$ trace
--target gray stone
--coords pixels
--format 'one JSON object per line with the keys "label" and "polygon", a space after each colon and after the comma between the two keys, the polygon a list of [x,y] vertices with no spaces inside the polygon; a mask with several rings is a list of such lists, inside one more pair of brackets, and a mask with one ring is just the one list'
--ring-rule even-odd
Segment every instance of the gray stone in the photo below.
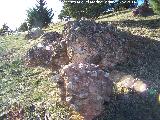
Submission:
{"label": "gray stone", "polygon": [[88,20],[81,20],[79,21],[71,21],[66,24],[65,25],[65,29],[63,32],[63,38],[66,42],[67,40],[67,51],[70,61],[74,63],[91,63],[95,64],[100,65],[101,68],[105,68],[108,67],[112,68],[118,63],[123,62],[126,60],[125,41],[119,39],[118,36],[115,35],[116,33],[114,28],[110,25],[105,25]]}
{"label": "gray stone", "polygon": [[107,77],[106,76],[106,72],[105,72],[102,70],[96,65],[92,64],[87,64],[79,63],[81,64],[76,63],[72,63],[70,64],[65,66],[60,70],[60,74],[61,78],[60,80],[61,86],[60,84],[61,94],[62,100],[66,101],[69,105],[77,106],[75,108],[75,110],[79,112],[84,116],[85,120],[91,120],[102,112],[104,108],[103,104],[105,101],[109,101],[111,93],[112,93],[112,86],[113,84],[111,80]]}
{"label": "gray stone", "polygon": [[29,50],[25,58],[26,65],[29,66],[33,67],[35,66],[39,66],[51,68],[53,71],[58,70],[60,67],[69,63],[69,59],[67,54],[67,50],[65,41],[62,41],[61,35],[59,33],[55,32],[48,32],[50,33],[46,33],[40,38],[43,39],[42,42],[41,42],[34,46],[30,49]]}
{"label": "gray stone", "polygon": [[38,28],[33,28],[29,31],[28,32],[28,33],[25,37],[25,39],[37,39],[38,38],[44,33],[42,29]]}

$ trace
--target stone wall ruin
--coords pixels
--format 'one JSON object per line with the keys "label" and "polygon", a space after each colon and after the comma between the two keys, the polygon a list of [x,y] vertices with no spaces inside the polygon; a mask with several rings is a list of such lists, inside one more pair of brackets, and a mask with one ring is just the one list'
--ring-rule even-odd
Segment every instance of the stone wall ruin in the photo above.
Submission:
{"label": "stone wall ruin", "polygon": [[126,59],[127,54],[126,49],[126,41],[119,38],[116,32],[115,28],[108,24],[108,25],[101,23],[97,23],[91,20],[81,20],[79,21],[71,21],[67,22],[64,26],[64,31],[63,29],[62,35],[56,32],[52,32],[46,33],[41,37],[42,42],[38,44],[29,50],[26,59],[27,65],[36,66],[42,66],[51,68],[53,71],[57,71],[57,75],[53,76],[53,80],[57,82],[61,91],[62,100],[66,102],[76,110],[81,113],[85,120],[91,120],[102,112],[104,107],[103,104],[110,100],[110,96],[112,92],[113,82],[109,78],[109,73],[105,70],[111,69],[119,63],[124,62]]}

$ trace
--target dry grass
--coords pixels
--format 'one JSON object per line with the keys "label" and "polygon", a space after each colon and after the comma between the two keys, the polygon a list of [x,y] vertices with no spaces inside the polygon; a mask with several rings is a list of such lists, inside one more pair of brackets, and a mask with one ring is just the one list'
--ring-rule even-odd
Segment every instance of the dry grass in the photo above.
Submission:
{"label": "dry grass", "polygon": [[160,39],[160,17],[159,15],[155,15],[146,17],[139,16],[135,17],[133,16],[131,10],[124,10],[126,11],[117,12],[102,16],[100,16],[97,20],[97,22],[105,22],[109,23],[113,25],[119,29],[123,31],[129,32],[134,35],[137,35],[151,38],[159,41]]}
{"label": "dry grass", "polygon": [[58,23],[54,23],[56,24],[52,23],[50,24],[48,28],[44,29],[44,31],[48,32],[55,31],[61,33],[62,33],[63,27],[65,23],[66,22],[60,22]]}
{"label": "dry grass", "polygon": [[[120,39],[125,39],[130,40],[129,47],[126,52],[130,54],[127,58],[127,61],[120,63],[111,71],[110,70],[111,76],[110,74],[111,79],[115,81],[116,85],[122,84],[126,85],[126,79],[128,84],[132,84],[132,80],[138,80],[142,84],[146,84],[147,88],[145,93],[136,92],[124,87],[120,88],[118,90],[118,93],[116,92],[111,99],[112,102],[107,104],[105,113],[100,118],[103,120],[139,120],[143,119],[148,120],[160,120],[160,113],[159,108],[160,110],[158,95],[159,97],[160,89],[160,59],[160,16],[156,15],[145,17],[139,16],[133,17],[131,10],[122,11],[113,13],[99,17],[96,21],[104,23],[111,24],[117,29],[117,34]],[[120,89],[121,93],[119,94],[119,90]]]}
{"label": "dry grass", "polygon": [[[0,58],[1,56],[0,63],[0,119],[4,120],[6,119],[6,115],[11,109],[15,107],[16,104],[20,104],[20,106],[24,109],[25,115],[24,113],[25,119],[36,119],[37,115],[35,114],[41,114],[42,111],[43,113],[44,108],[51,113],[52,118],[56,120],[63,120],[67,118],[69,119],[72,115],[78,114],[76,113],[71,109],[61,102],[59,89],[57,88],[56,84],[52,78],[52,74],[53,74],[51,70],[39,67],[33,68],[29,68],[25,66],[23,62],[23,58],[26,54],[27,50],[42,40],[40,39],[34,40],[29,42],[29,41],[24,39],[24,35],[9,35],[11,36],[6,36],[0,37]],[[30,110],[30,106],[35,105],[35,110],[33,114]],[[72,120],[76,120],[76,117],[75,119]]]}

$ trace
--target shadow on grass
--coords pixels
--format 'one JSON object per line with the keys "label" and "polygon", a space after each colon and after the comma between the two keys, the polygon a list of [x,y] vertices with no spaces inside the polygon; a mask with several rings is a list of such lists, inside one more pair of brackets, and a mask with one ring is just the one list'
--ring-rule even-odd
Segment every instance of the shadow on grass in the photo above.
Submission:
{"label": "shadow on grass", "polygon": [[106,14],[104,14],[104,15],[99,17],[98,19],[102,19],[112,17],[116,15],[128,13],[131,11],[129,10],[124,10],[122,11],[114,12]]}
{"label": "shadow on grass", "polygon": [[99,116],[92,120],[160,120],[160,105],[157,101],[157,96],[156,94],[144,93],[130,92],[132,91],[128,92],[130,93],[124,94],[114,94],[112,95],[110,103],[106,103],[105,106],[106,108],[104,112]]}
{"label": "shadow on grass", "polygon": [[[143,120],[141,119],[148,120],[160,120],[160,103],[158,103],[158,94],[160,90],[160,42],[152,39],[140,36],[135,35],[131,35],[133,34],[127,32],[123,32],[118,30],[116,34],[122,39],[125,39],[126,41],[124,45],[127,46],[125,52],[127,53],[125,62],[117,64],[114,69],[109,72],[111,72],[115,70],[121,72],[134,76],[134,78],[137,78],[144,82],[147,85],[148,89],[146,92],[147,93],[130,92],[126,94],[119,94],[115,93],[111,98],[111,100],[109,103],[105,104],[106,108],[103,114],[98,117],[94,119],[97,120]],[[145,24],[145,21],[141,23]]]}
{"label": "shadow on grass", "polygon": [[126,42],[126,46],[128,46],[126,50],[128,56],[126,56],[127,60],[125,62],[117,64],[115,67],[116,70],[124,72],[135,76],[140,79],[145,81],[146,82],[154,82],[158,85],[159,85],[160,75],[160,42],[146,37],[139,36],[133,35],[129,33],[123,32],[119,32],[118,34],[124,35],[120,38],[127,39],[129,40]]}
{"label": "shadow on grass", "polygon": [[107,22],[111,22],[116,25],[120,25],[122,27],[140,27],[152,29],[156,29],[160,28],[160,18],[156,19],[146,20],[140,20],[134,21],[136,20],[130,20],[116,21],[112,22],[114,21],[109,21]]}

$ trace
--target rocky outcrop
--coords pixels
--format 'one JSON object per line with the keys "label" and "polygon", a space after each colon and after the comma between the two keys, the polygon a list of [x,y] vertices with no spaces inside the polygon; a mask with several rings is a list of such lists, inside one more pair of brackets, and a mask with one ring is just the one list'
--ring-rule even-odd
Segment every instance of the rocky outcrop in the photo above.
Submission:
{"label": "rocky outcrop", "polygon": [[69,63],[69,59],[67,55],[67,51],[66,44],[64,41],[62,41],[61,35],[56,32],[51,32],[53,33],[46,33],[40,38],[43,39],[41,43],[39,43],[33,47],[29,50],[26,56],[25,61],[28,66],[41,66],[50,68],[54,70],[58,70],[61,66]]}
{"label": "rocky outcrop", "polygon": [[42,29],[38,28],[32,28],[25,37],[25,39],[36,39],[40,37],[44,32],[43,33]]}
{"label": "rocky outcrop", "polygon": [[78,21],[71,21],[65,24],[63,33],[62,35],[56,32],[51,32],[45,33],[41,38],[43,42],[39,43],[31,49],[29,51],[27,55],[27,61],[28,65],[35,66],[41,66],[48,67],[55,71],[57,71],[60,73],[53,76],[53,80],[56,80],[61,90],[61,94],[62,100],[66,102],[71,106],[77,111],[81,113],[85,120],[91,120],[102,112],[104,107],[103,104],[109,101],[112,92],[112,88],[113,82],[109,79],[109,75],[106,71],[106,69],[112,68],[119,63],[125,62],[127,56],[127,43],[124,39],[120,39],[114,28],[110,25],[103,24],[88,20],[82,20]]}
{"label": "rocky outcrop", "polygon": [[63,37],[66,42],[67,40],[67,52],[71,62],[75,63],[78,62],[87,63],[91,63],[99,65],[103,68],[108,67],[114,67],[116,64],[125,60],[125,48],[124,41],[119,39],[117,35],[115,34],[115,30],[112,26],[104,24],[97,23],[93,21],[85,21],[81,20],[79,21],[71,21],[66,24],[65,25],[63,33]]}
{"label": "rocky outcrop", "polygon": [[56,42],[61,41],[62,37],[62,35],[57,32],[48,32],[44,33],[41,37],[42,40],[43,38],[42,44],[44,45],[48,45],[54,43],[52,42]]}
{"label": "rocky outcrop", "polygon": [[62,68],[59,76],[56,76],[52,79],[56,80],[57,79],[61,90],[62,96],[61,94],[62,100],[64,100],[65,101],[77,111],[81,113],[84,117],[85,120],[91,120],[96,116],[100,114],[103,110],[104,106],[103,105],[104,103],[109,101],[111,93],[112,93],[112,81],[108,79],[109,73],[105,72],[99,68],[99,66],[92,64],[74,63],[70,63],[72,64],[67,65]]}
{"label": "rocky outcrop", "polygon": [[[47,57],[48,61],[52,61],[52,64],[57,64],[58,61],[59,62],[63,62],[63,64],[65,60],[65,64],[69,63],[69,61],[73,63],[86,63],[99,65],[102,69],[111,68],[112,68],[117,64],[125,61],[126,59],[127,54],[126,49],[126,41],[124,40],[120,40],[120,39],[115,31],[117,31],[110,25],[102,24],[94,22],[95,21],[86,20],[82,20],[78,21],[69,21],[69,22],[65,24],[63,33],[62,35],[56,32],[49,32],[44,34],[41,38],[43,40],[39,46],[44,46],[40,48],[38,48],[41,52],[44,51],[48,53],[46,54],[53,57]],[[36,47],[35,51],[38,51]],[[41,53],[36,52],[36,53],[41,54]]]}

